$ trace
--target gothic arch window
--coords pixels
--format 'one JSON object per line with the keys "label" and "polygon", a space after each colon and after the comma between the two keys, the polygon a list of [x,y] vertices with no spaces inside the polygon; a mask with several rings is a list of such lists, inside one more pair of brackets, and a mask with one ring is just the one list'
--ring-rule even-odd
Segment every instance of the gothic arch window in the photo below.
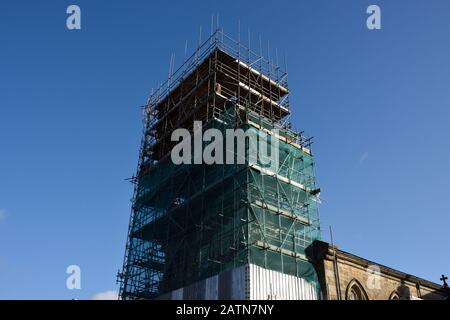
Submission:
{"label": "gothic arch window", "polygon": [[398,300],[400,299],[398,293],[395,291],[393,291],[390,296],[389,299],[390,300]]}
{"label": "gothic arch window", "polygon": [[349,284],[347,287],[346,294],[346,300],[368,300],[368,297],[365,291],[361,285],[357,280],[353,279]]}

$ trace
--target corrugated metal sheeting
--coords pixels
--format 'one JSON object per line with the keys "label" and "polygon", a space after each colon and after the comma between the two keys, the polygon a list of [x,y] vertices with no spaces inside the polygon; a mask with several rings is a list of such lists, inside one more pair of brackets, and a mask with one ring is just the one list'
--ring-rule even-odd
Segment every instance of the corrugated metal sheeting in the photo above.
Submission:
{"label": "corrugated metal sheeting", "polygon": [[280,272],[270,270],[251,264],[249,265],[250,283],[250,300],[318,300],[318,294],[316,288],[309,283],[304,279],[290,275],[284,274]]}
{"label": "corrugated metal sheeting", "polygon": [[160,296],[159,299],[178,300],[248,300],[314,300],[318,299],[318,293],[314,286],[309,283],[304,279],[263,268],[252,264],[248,264],[198,282],[191,285]]}

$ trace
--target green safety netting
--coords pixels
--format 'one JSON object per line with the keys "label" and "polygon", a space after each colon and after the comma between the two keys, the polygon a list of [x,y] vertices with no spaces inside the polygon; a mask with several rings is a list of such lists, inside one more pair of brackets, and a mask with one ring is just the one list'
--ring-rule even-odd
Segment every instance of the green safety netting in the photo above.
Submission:
{"label": "green safety netting", "polygon": [[[306,257],[305,250],[314,240],[319,238],[319,218],[315,183],[312,156],[306,150],[277,138],[290,136],[288,131],[280,131],[279,137],[268,135],[269,145],[277,142],[279,157],[275,172],[262,163],[198,165],[188,164],[174,165],[169,157],[154,165],[145,176],[139,177],[137,190],[133,203],[133,211],[125,272],[124,291],[129,298],[151,298],[247,263],[252,263],[265,268],[304,278],[318,288],[317,276],[311,263]],[[256,114],[248,113],[244,122],[236,108],[231,108],[203,129],[214,128],[223,131],[240,127],[247,131],[252,130],[259,136],[264,135],[263,129],[272,130],[275,126]],[[258,129],[248,123],[258,124]],[[247,153],[250,145],[248,141],[246,147]]]}

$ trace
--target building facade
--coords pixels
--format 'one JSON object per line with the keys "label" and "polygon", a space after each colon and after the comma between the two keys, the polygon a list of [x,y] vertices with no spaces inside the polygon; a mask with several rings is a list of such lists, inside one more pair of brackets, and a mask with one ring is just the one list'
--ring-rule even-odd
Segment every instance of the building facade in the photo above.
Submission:
{"label": "building facade", "polygon": [[418,277],[379,264],[365,259],[341,250],[336,247],[321,241],[315,241],[313,245],[308,252],[315,265],[319,278],[321,289],[322,298],[326,300],[438,300],[444,300],[449,299],[449,288]]}

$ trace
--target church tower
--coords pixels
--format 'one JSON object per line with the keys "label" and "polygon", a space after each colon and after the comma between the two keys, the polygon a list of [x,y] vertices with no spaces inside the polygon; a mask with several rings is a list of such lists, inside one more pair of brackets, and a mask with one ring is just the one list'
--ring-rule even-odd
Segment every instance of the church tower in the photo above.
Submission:
{"label": "church tower", "polygon": [[[318,190],[315,183],[313,155],[311,151],[311,139],[291,129],[287,73],[269,58],[254,52],[246,45],[227,36],[221,29],[217,29],[177,70],[172,72],[166,82],[153,92],[144,108],[144,127],[137,173],[133,180],[135,186],[123,269],[119,274],[121,299],[318,299],[320,295],[316,271],[304,252],[319,237]],[[182,128],[195,135],[194,121],[201,121],[203,131],[213,128],[225,134],[229,130],[241,129],[258,137],[266,137],[271,148],[270,157],[277,153],[276,162],[269,165],[262,159],[249,161],[251,143],[244,137],[246,157],[245,163],[207,163],[174,164],[170,152],[176,144],[171,138],[174,130]],[[223,144],[224,154],[236,153],[238,149]]]}

